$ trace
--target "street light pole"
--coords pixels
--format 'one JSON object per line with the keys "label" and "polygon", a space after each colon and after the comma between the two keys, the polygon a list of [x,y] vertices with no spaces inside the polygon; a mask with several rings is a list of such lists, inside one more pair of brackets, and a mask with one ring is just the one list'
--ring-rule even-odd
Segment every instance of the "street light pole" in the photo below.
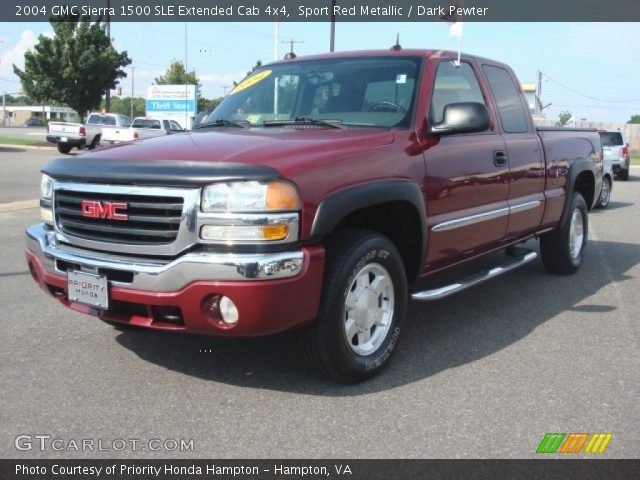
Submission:
{"label": "street light pole", "polygon": [[134,112],[134,72],[135,68],[132,64],[131,87],[131,93],[130,112],[130,116],[131,120],[133,120]]}
{"label": "street light pole", "polygon": [[332,0],[331,20],[330,35],[330,52],[334,52],[335,46],[335,12],[336,0]]}
{"label": "street light pole", "polygon": [[[110,24],[110,13],[109,15],[110,7],[110,0],[107,0],[107,15],[106,30],[108,37],[109,41],[109,45],[111,45]],[[107,87],[105,98],[105,107],[106,113],[110,112],[111,97],[110,94],[110,87]]]}

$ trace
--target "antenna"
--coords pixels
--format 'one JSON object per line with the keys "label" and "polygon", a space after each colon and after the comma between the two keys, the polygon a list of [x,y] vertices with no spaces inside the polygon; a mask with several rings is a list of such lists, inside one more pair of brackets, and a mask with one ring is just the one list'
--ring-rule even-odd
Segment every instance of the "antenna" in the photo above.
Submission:
{"label": "antenna", "polygon": [[402,50],[402,48],[399,42],[399,34],[398,32],[395,45],[394,44],[391,48],[392,51],[398,51]]}

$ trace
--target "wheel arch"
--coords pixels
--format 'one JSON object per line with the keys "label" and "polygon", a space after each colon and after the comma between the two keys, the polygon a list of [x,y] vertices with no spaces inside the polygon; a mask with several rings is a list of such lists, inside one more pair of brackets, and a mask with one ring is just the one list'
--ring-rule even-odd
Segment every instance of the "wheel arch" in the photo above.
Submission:
{"label": "wheel arch", "polygon": [[564,222],[569,214],[571,199],[574,191],[578,191],[584,198],[587,204],[588,210],[592,209],[599,197],[599,191],[596,197],[596,170],[592,160],[585,158],[574,161],[570,168],[567,176],[566,193],[566,198],[561,221]]}
{"label": "wheel arch", "polygon": [[404,262],[408,280],[413,281],[417,276],[425,259],[427,242],[426,215],[425,201],[420,188],[416,183],[402,180],[392,180],[372,183],[351,187],[332,194],[320,203],[311,228],[311,238],[324,239],[338,229],[345,227],[368,228],[387,236],[398,249]]}

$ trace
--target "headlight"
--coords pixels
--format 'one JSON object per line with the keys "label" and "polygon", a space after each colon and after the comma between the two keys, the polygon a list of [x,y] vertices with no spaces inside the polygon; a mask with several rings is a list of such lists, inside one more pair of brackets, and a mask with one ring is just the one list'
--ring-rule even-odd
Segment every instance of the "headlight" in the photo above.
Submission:
{"label": "headlight", "polygon": [[46,199],[51,199],[53,192],[53,179],[47,175],[45,173],[42,177],[40,187],[40,197]]}
{"label": "headlight", "polygon": [[291,211],[300,209],[300,201],[295,187],[287,182],[278,180],[266,183],[256,181],[213,184],[204,188],[202,196],[202,210],[206,212],[250,212],[273,211]]}

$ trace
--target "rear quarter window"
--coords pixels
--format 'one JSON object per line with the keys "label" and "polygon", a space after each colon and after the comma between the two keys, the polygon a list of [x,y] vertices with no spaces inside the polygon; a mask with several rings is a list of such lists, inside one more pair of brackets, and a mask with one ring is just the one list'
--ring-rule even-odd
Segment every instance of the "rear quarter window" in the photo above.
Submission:
{"label": "rear quarter window", "polygon": [[524,133],[528,131],[528,124],[527,117],[521,99],[519,90],[516,86],[509,72],[502,68],[484,64],[483,69],[487,78],[491,90],[496,101],[499,115],[505,133]]}

